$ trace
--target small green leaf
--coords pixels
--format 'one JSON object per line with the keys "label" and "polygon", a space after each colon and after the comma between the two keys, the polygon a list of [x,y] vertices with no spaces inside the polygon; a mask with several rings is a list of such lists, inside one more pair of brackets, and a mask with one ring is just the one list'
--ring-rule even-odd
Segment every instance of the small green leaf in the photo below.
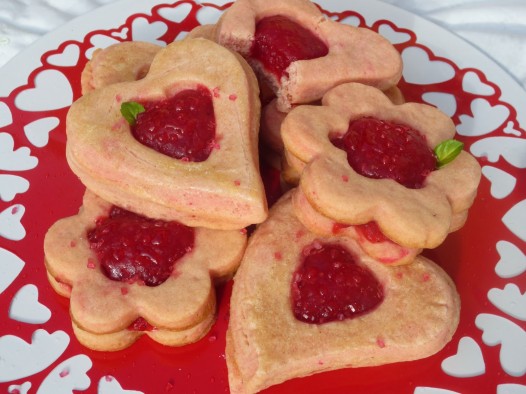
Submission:
{"label": "small green leaf", "polygon": [[121,110],[120,108],[121,113],[128,123],[132,126],[135,124],[136,120],[138,114],[144,112],[145,110],[144,106],[136,102],[130,101],[132,102],[125,102],[121,104]]}
{"label": "small green leaf", "polygon": [[437,167],[440,168],[454,160],[461,152],[463,149],[464,145],[462,142],[452,139],[444,141],[435,147],[434,152],[437,158]]}

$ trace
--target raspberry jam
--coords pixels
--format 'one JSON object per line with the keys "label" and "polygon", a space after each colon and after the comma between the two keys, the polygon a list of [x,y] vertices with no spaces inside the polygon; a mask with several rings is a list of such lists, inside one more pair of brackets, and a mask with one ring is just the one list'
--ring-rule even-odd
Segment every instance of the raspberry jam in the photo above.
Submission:
{"label": "raspberry jam", "polygon": [[153,326],[149,323],[143,318],[142,317],[138,317],[137,319],[133,321],[127,329],[131,331],[142,331],[142,332],[155,330],[155,327]]}
{"label": "raspberry jam", "polygon": [[216,124],[212,99],[212,95],[206,87],[199,86],[195,89],[189,89],[180,91],[172,97],[161,101],[143,103],[145,111],[137,115],[136,123],[132,128],[132,134],[141,143],[159,152],[174,158],[194,162],[202,162],[208,158],[215,144],[215,138]]}
{"label": "raspberry jam", "polygon": [[333,144],[346,152],[349,165],[359,174],[373,179],[392,179],[409,188],[417,189],[422,187],[426,177],[429,173],[436,169],[436,157],[432,150],[428,147],[424,136],[417,131],[407,126],[393,123],[369,117],[364,117],[350,122],[348,130],[343,136],[330,139]]}
{"label": "raspberry jam", "polygon": [[194,229],[173,221],[169,222],[147,218],[114,206],[107,217],[97,220],[96,227],[87,233],[87,238],[91,249],[95,251],[103,273],[111,280],[132,282],[141,281],[148,286],[156,286],[161,284],[172,274],[175,263],[194,247]]}
{"label": "raspberry jam", "polygon": [[360,225],[356,225],[355,227],[359,234],[372,243],[379,243],[383,242],[390,241],[381,231],[378,224],[374,221]]}
{"label": "raspberry jam", "polygon": [[314,243],[305,247],[302,253],[302,262],[294,274],[291,287],[292,307],[294,315],[300,321],[315,324],[319,324],[353,318],[373,310],[383,301],[384,295],[382,286],[371,271],[367,268],[357,263],[356,258],[343,246],[336,244],[323,244],[316,241]]}
{"label": "raspberry jam", "polygon": [[299,60],[307,60],[322,57],[328,54],[328,49],[325,43],[307,29],[296,23],[286,17],[279,15],[264,18],[257,22],[256,27],[254,41],[251,50],[250,57],[260,62],[266,70],[272,73],[280,80],[283,75],[288,76],[286,70],[290,63]]}

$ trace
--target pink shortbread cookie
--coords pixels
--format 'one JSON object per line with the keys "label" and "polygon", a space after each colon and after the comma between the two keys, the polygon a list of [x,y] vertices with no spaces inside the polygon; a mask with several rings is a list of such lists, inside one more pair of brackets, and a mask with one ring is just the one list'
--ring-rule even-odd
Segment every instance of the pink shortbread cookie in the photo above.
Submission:
{"label": "pink shortbread cookie", "polygon": [[289,162],[301,176],[300,185],[302,192],[315,211],[337,223],[355,225],[376,222],[384,235],[395,243],[407,248],[433,248],[442,243],[448,233],[461,227],[467,216],[467,211],[474,201],[481,174],[479,163],[468,153],[464,151],[450,163],[432,172],[426,177],[422,188],[410,189],[390,179],[373,179],[360,175],[352,169],[347,160],[347,153],[333,145],[329,138],[346,133],[351,120],[369,117],[405,125],[417,130],[424,136],[429,148],[433,149],[441,142],[455,137],[455,127],[451,119],[434,107],[425,104],[409,103],[395,105],[379,90],[361,84],[351,83],[335,87],[322,98],[322,106],[299,106],[289,113],[282,125],[281,132]]}
{"label": "pink shortbread cookie", "polygon": [[[237,0],[221,17],[217,24],[217,42],[243,55],[260,75],[269,82],[277,96],[279,111],[288,112],[294,104],[309,103],[320,99],[327,90],[344,82],[359,82],[374,86],[383,90],[395,85],[402,75],[402,63],[400,55],[387,39],[370,30],[342,24],[325,17],[313,2],[306,0]],[[278,81],[276,77],[265,71],[260,63],[251,59],[250,54],[255,34],[256,22],[264,17],[281,15],[299,24],[320,38],[328,48],[328,55],[314,59],[294,61],[287,68],[287,74]]]}

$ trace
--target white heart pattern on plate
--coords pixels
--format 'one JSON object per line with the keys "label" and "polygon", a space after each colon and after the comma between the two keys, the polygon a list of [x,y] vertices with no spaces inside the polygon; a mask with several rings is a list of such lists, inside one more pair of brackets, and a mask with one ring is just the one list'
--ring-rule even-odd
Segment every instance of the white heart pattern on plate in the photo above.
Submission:
{"label": "white heart pattern on plate", "polygon": [[468,71],[464,76],[462,82],[462,88],[465,92],[485,96],[489,96],[495,93],[495,89],[491,86],[482,82],[479,76],[476,72],[472,71]]}
{"label": "white heart pattern on plate", "polygon": [[503,289],[493,288],[488,292],[488,298],[490,302],[502,311],[515,318],[521,320],[526,321],[526,292],[522,295],[519,288],[516,284],[508,283]]}
{"label": "white heart pattern on plate", "polygon": [[33,375],[45,369],[58,359],[63,353],[67,347],[70,341],[69,336],[63,331],[57,331],[51,334],[42,329],[37,329],[32,336],[31,343],[28,343],[16,336],[12,335],[7,335],[0,337],[0,382],[7,382],[16,380]]}
{"label": "white heart pattern on plate", "polygon": [[18,241],[23,239],[25,237],[26,233],[25,229],[21,222],[21,218],[23,217],[25,210],[25,206],[18,204],[12,206],[7,208],[0,213],[0,236],[10,240]]}
{"label": "white heart pattern on plate", "polygon": [[29,148],[25,147],[21,147],[15,150],[14,147],[14,139],[9,133],[0,133],[0,170],[9,171],[23,171],[32,169],[36,167],[38,163],[38,159],[32,156]]}
{"label": "white heart pattern on plate", "polygon": [[378,29],[379,34],[388,39],[394,45],[403,43],[409,41],[411,37],[410,34],[404,32],[400,32],[393,29],[393,28],[390,24],[382,23]]}
{"label": "white heart pattern on plate", "polygon": [[451,65],[443,61],[430,59],[428,53],[423,49],[419,47],[408,47],[402,51],[402,58],[404,66],[403,77],[409,83],[420,85],[425,85],[443,82],[450,80],[455,76],[455,70]]}
{"label": "white heart pattern on plate", "polygon": [[465,378],[483,375],[485,372],[485,364],[482,352],[476,341],[470,337],[462,337],[459,342],[457,353],[454,355],[444,359],[441,365],[442,370],[447,374],[454,377]]}
{"label": "white heart pattern on plate", "polygon": [[481,139],[472,144],[470,150],[473,155],[480,158],[485,157],[491,162],[496,163],[501,156],[509,163],[515,167],[522,169],[526,168],[526,155],[523,154],[526,150],[526,139],[511,137],[486,137],[488,138]]}
{"label": "white heart pattern on plate", "polygon": [[505,198],[511,194],[516,186],[517,180],[515,177],[502,170],[492,166],[483,166],[482,169],[482,174],[490,181],[491,185],[490,193],[494,198],[499,199]]}
{"label": "white heart pattern on plate", "polygon": [[503,105],[497,104],[493,106],[488,100],[482,98],[478,98],[473,100],[470,107],[473,116],[464,114],[459,116],[460,123],[457,127],[458,134],[471,137],[480,136],[493,132],[503,125],[508,118],[510,114],[509,108]]}
{"label": "white heart pattern on plate", "polygon": [[502,220],[508,229],[522,240],[526,242],[526,199],[521,201],[516,204],[503,216]]}
{"label": "white heart pattern on plate", "polygon": [[87,372],[91,369],[92,365],[91,359],[85,355],[76,355],[62,362],[50,372],[39,387],[37,394],[73,394],[74,390],[85,390],[90,386],[91,382],[90,378],[87,376]]}
{"label": "white heart pattern on plate", "polygon": [[414,393],[415,394],[460,394],[460,393],[453,391],[439,388],[427,387],[416,387]]}
{"label": "white heart pattern on plate", "polygon": [[19,385],[10,385],[8,388],[8,393],[11,394],[27,394],[32,385],[31,382],[24,382],[23,384]]}
{"label": "white heart pattern on plate", "polygon": [[[348,16],[340,20],[339,19],[339,23],[346,24],[348,25],[357,27],[360,26],[361,21],[360,20],[358,17],[354,16],[350,15],[352,16]],[[336,17],[335,19],[337,19]]]}
{"label": "white heart pattern on plate", "polygon": [[114,44],[118,43],[119,41],[115,39],[102,34],[95,34],[90,38],[90,42],[93,46],[87,50],[85,55],[89,59],[91,59],[93,55],[93,52],[98,49],[103,49]]}
{"label": "white heart pattern on plate", "polygon": [[132,23],[132,41],[143,41],[152,43],[158,45],[163,46],[167,44],[163,41],[158,38],[165,34],[168,29],[166,23],[158,21],[150,23],[146,18],[140,17],[134,19]]}
{"label": "white heart pattern on plate", "polygon": [[519,275],[526,271],[526,255],[516,246],[510,242],[502,240],[496,243],[496,248],[499,254],[500,259],[495,268],[495,271],[500,278],[511,278]]}
{"label": "white heart pattern on plate", "polygon": [[0,102],[0,128],[7,126],[12,124],[13,119],[12,118],[12,114],[7,104],[3,102]]}
{"label": "white heart pattern on plate", "polygon": [[476,318],[475,323],[477,327],[483,331],[482,341],[489,346],[493,346],[500,345],[500,362],[503,369],[507,374],[517,377],[523,376],[526,372],[526,352],[523,350],[526,349],[526,333],[521,327],[507,319],[493,314],[479,314]]}
{"label": "white heart pattern on plate", "polygon": [[15,295],[12,300],[8,314],[11,319],[24,323],[35,324],[41,324],[45,323],[51,318],[51,310],[38,301],[38,289],[34,284],[29,284],[22,287]]}
{"label": "white heart pattern on plate", "polygon": [[51,65],[59,66],[63,66],[67,67],[76,65],[79,59],[80,53],[80,47],[76,44],[68,44],[61,53],[54,54],[48,57],[47,60]]}
{"label": "white heart pattern on plate", "polygon": [[163,18],[172,22],[181,23],[188,16],[192,9],[192,5],[188,3],[183,3],[173,7],[163,7],[158,10],[159,15]]}
{"label": "white heart pattern on plate", "polygon": [[526,394],[526,386],[518,384],[501,384],[497,386],[497,394]]}
{"label": "white heart pattern on plate", "polygon": [[24,90],[17,95],[15,99],[15,105],[20,109],[26,111],[44,111],[60,109],[70,106],[73,101],[73,92],[69,81],[65,75],[60,71],[51,69],[42,71],[34,78],[35,87]]}
{"label": "white heart pattern on plate", "polygon": [[198,21],[201,25],[208,24],[214,24],[219,18],[223,11],[210,7],[205,7],[207,8],[202,8],[198,10],[196,17]]}
{"label": "white heart pattern on plate", "polygon": [[427,92],[422,95],[422,99],[426,102],[430,104],[435,106],[447,115],[451,117],[456,113],[457,107],[457,103],[456,99],[454,95],[448,93],[434,92]]}
{"label": "white heart pattern on plate", "polygon": [[19,176],[7,174],[0,174],[0,200],[7,202],[12,201],[17,194],[24,193],[29,189],[30,183],[24,178]]}
{"label": "white heart pattern on plate", "polygon": [[0,248],[0,294],[16,279],[22,270],[25,265],[25,262],[13,253],[2,248]]}
{"label": "white heart pattern on plate", "polygon": [[143,392],[131,390],[124,390],[120,384],[113,376],[108,375],[103,377],[99,380],[98,387],[98,394],[144,394]]}
{"label": "white heart pattern on plate", "polygon": [[53,131],[60,123],[59,119],[55,117],[46,117],[32,122],[24,126],[24,132],[27,138],[32,145],[39,148],[45,147],[49,141],[49,133]]}

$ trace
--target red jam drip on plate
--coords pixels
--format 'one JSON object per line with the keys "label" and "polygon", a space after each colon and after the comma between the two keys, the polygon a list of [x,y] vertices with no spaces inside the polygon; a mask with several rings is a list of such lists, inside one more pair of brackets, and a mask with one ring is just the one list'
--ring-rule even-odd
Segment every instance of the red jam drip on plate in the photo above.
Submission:
{"label": "red jam drip on plate", "polygon": [[173,221],[169,222],[147,218],[114,206],[107,217],[98,220],[95,228],[87,232],[87,236],[91,249],[95,251],[103,273],[111,280],[128,282],[141,281],[148,286],[157,286],[166,281],[173,271],[175,263],[194,247],[194,229]]}
{"label": "red jam drip on plate", "polygon": [[346,152],[349,165],[359,174],[373,179],[391,179],[411,189],[417,189],[422,187],[426,177],[429,173],[436,169],[436,158],[432,150],[428,147],[424,136],[419,132],[404,125],[389,122],[370,117],[364,117],[350,122],[348,130],[343,136],[330,139],[333,144]]}
{"label": "red jam drip on plate", "polygon": [[326,44],[310,31],[297,23],[284,16],[278,15],[264,18],[258,21],[256,25],[255,35],[251,50],[250,57],[260,62],[267,71],[272,73],[279,79],[286,74],[286,70],[291,63],[298,60],[307,60],[322,57],[328,54],[328,49]]}
{"label": "red jam drip on plate", "polygon": [[195,89],[183,90],[171,97],[162,101],[142,103],[146,110],[137,115],[136,123],[132,128],[132,134],[141,143],[159,152],[174,158],[194,162],[202,162],[208,158],[215,144],[216,123],[211,93],[205,86],[199,86]]}
{"label": "red jam drip on plate", "polygon": [[392,242],[383,234],[378,225],[375,221],[373,221],[360,225],[356,225],[355,227],[359,234],[361,235],[370,242],[373,243]]}
{"label": "red jam drip on plate", "polygon": [[336,244],[324,244],[316,242],[307,246],[302,253],[302,260],[297,270],[294,274],[291,289],[293,315],[300,321],[313,324],[319,324],[353,318],[373,310],[383,301],[384,295],[383,288],[372,272],[366,267],[359,264],[354,256],[343,246]]}
{"label": "red jam drip on plate", "polygon": [[128,328],[128,330],[133,331],[153,331],[155,328],[143,318],[142,317],[138,317],[137,319],[132,322]]}

